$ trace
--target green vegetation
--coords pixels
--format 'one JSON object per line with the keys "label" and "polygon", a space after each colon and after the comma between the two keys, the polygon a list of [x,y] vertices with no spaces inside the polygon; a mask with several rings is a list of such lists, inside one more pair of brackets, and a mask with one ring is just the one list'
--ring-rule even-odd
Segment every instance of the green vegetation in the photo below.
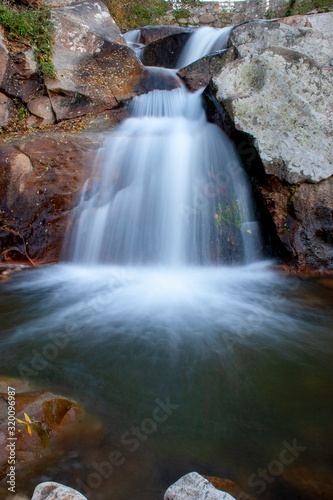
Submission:
{"label": "green vegetation", "polygon": [[222,234],[223,222],[225,222],[229,226],[233,226],[240,230],[241,224],[241,211],[240,202],[236,199],[229,205],[227,204],[224,209],[222,207],[220,203],[218,205],[218,212],[215,214],[216,224],[220,234]]}
{"label": "green vegetation", "polygon": [[174,11],[174,17],[177,22],[179,22],[180,19],[187,19],[191,16],[191,12],[187,9],[182,8]]}
{"label": "green vegetation", "polygon": [[117,25],[129,29],[141,26],[150,25],[157,25],[160,17],[166,14],[171,7],[171,3],[164,0],[104,0],[104,1]]}
{"label": "green vegetation", "polygon": [[27,116],[27,110],[23,104],[19,99],[15,98],[13,98],[13,101],[15,105],[16,109],[16,121],[20,122],[24,122]]}
{"label": "green vegetation", "polygon": [[18,41],[23,42],[34,49],[35,53],[35,58],[41,74],[53,78],[55,77],[55,72],[51,57],[54,31],[54,26],[51,19],[50,10],[46,7],[41,7],[37,9],[33,9],[7,5],[0,5],[0,23],[4,28],[9,41],[13,42]]}
{"label": "green vegetation", "polygon": [[[171,0],[103,0],[110,12],[117,25],[122,27],[128,29],[150,25],[156,25],[160,23],[160,18],[164,16],[169,12],[172,12],[176,21],[183,18],[188,18],[191,14],[189,8],[202,5],[201,0],[183,0],[180,2],[174,2]],[[167,20],[162,22],[168,24]]]}

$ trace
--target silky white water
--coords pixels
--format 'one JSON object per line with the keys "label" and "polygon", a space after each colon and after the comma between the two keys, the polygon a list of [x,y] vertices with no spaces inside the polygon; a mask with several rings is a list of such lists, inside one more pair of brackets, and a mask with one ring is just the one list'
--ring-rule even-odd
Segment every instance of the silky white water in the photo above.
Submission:
{"label": "silky white water", "polygon": [[[217,126],[208,123],[201,102],[201,91],[190,93],[182,86],[171,91],[156,90],[135,98],[130,107],[131,118],[124,121],[106,140],[98,161],[104,166],[92,175],[97,178],[91,189],[83,194],[81,208],[71,246],[73,261],[83,263],[163,264],[168,265],[207,264],[222,261],[250,262],[258,258],[258,242],[255,230],[249,228],[249,224],[255,224],[249,184],[239,159],[234,145]],[[234,241],[235,255],[227,255],[226,244],[231,237]]]}
{"label": "silky white water", "polygon": [[232,29],[232,27],[228,27],[221,29],[213,28],[206,26],[197,29],[191,36],[183,51],[182,52],[177,65],[179,68],[184,67],[204,56],[211,53],[225,49],[227,46],[228,39]]}

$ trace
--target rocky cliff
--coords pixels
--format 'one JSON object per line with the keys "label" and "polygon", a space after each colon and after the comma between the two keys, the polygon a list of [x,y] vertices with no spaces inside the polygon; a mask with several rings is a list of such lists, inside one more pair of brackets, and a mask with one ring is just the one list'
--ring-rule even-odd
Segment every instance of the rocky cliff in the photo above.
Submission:
{"label": "rocky cliff", "polygon": [[[134,95],[151,90],[154,83],[149,71],[127,45],[104,4],[98,0],[90,0],[74,3],[69,0],[53,0],[52,16],[56,27],[53,60],[57,78],[44,77],[38,72],[31,48],[9,43],[4,30],[0,32],[0,193],[1,212],[0,231],[1,260],[50,262],[59,260],[66,230],[76,209],[80,192],[89,175],[104,134],[126,116],[126,104]],[[277,21],[251,21],[235,27],[231,33],[227,51],[198,61],[178,72],[187,86],[193,90],[208,83],[206,93],[215,103],[215,119],[236,142],[253,182],[259,212],[273,235],[273,246],[278,246],[280,256],[296,270],[325,271],[333,269],[333,162],[332,157],[333,13],[284,18]],[[190,30],[146,29],[140,35],[150,45],[144,60],[147,65],[157,64],[164,47],[177,51],[190,35]]]}
{"label": "rocky cliff", "polygon": [[333,270],[333,165],[332,144],[333,46],[333,13],[291,17],[274,22],[253,21],[236,27],[230,37],[229,59],[211,83],[211,88],[216,97],[223,105],[238,132],[245,133],[249,142],[259,154],[260,162],[252,166],[251,174],[258,183],[260,192],[273,219],[277,234],[291,262],[300,270]]}

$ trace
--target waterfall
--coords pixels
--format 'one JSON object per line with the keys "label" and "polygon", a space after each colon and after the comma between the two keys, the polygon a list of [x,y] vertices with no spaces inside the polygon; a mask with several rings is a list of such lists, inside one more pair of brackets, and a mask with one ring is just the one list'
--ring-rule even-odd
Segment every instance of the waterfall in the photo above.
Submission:
{"label": "waterfall", "polygon": [[199,28],[192,34],[181,55],[178,61],[178,67],[185,67],[198,59],[208,54],[225,49],[226,49],[228,40],[232,27],[228,27],[221,29],[204,26]]}
{"label": "waterfall", "polygon": [[209,264],[215,262],[250,262],[258,258],[258,248],[249,183],[233,143],[216,125],[208,123],[202,104],[202,89],[192,94],[184,86],[173,70],[155,69],[161,73],[160,78],[174,78],[177,84],[173,90],[156,90],[134,98],[129,109],[129,117],[115,130],[110,133],[99,153],[99,157],[92,177],[95,181],[86,183],[81,199],[79,214],[75,222],[71,241],[71,257],[74,262],[82,263],[151,264],[170,265]]}

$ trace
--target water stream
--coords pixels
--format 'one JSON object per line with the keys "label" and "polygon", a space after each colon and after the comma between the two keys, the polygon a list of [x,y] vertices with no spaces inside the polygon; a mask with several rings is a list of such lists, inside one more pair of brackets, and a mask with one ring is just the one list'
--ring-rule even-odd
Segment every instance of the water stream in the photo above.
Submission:
{"label": "water stream", "polygon": [[[333,467],[332,438],[332,374],[333,347],[332,330],[332,290],[309,281],[281,276],[272,270],[271,262],[260,259],[260,244],[249,184],[232,142],[214,125],[208,123],[201,102],[201,91],[190,94],[170,70],[162,70],[164,77],[175,78],[178,86],[173,91],[157,90],[133,100],[129,118],[107,137],[97,164],[104,167],[93,172],[94,183],[88,183],[83,190],[79,212],[71,232],[68,262],[23,273],[0,285],[1,374],[25,376],[45,389],[74,398],[102,421],[106,431],[103,440],[65,445],[60,455],[43,462],[43,467],[32,470],[18,482],[20,492],[30,493],[39,481],[54,480],[78,488],[92,500],[157,500],[170,483],[191,470],[234,480],[250,495],[258,495],[258,469],[267,467],[295,438],[302,451],[285,472],[301,467],[310,471],[328,475]],[[122,452],[125,462],[96,486],[91,477],[114,449]],[[266,483],[260,498],[271,500],[298,498],[284,489],[282,472]],[[150,424],[160,402],[173,404],[165,420]],[[138,425],[142,437],[133,434]]]}

